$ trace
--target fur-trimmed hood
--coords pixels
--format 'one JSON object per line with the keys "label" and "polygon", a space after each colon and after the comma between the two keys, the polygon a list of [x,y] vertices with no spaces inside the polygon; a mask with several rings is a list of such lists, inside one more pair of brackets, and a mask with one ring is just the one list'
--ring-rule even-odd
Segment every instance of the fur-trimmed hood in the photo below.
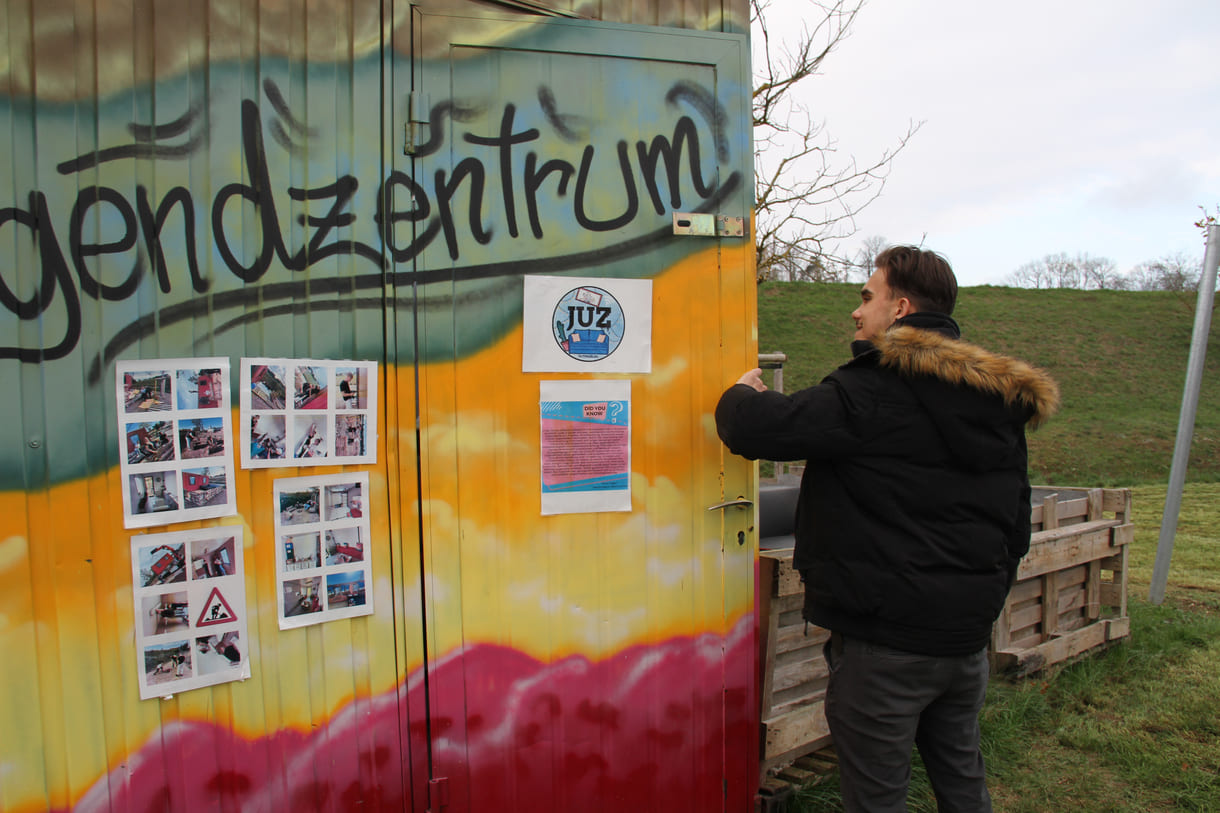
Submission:
{"label": "fur-trimmed hood", "polygon": [[1008,407],[1018,406],[1027,411],[1029,428],[1036,428],[1057,411],[1059,404],[1059,388],[1046,372],[1017,359],[995,353],[936,331],[907,326],[896,326],[873,340],[881,366],[893,369],[906,378],[933,377],[949,383],[1000,396]]}

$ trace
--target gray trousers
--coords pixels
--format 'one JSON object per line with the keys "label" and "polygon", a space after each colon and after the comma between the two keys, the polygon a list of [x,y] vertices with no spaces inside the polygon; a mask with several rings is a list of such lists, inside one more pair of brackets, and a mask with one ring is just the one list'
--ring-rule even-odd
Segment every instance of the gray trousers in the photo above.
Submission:
{"label": "gray trousers", "polygon": [[916,654],[834,634],[824,649],[830,670],[825,709],[840,767],[842,799],[846,813],[889,813],[906,811],[913,745],[918,747],[942,813],[988,813],[992,810],[979,743],[979,713],[983,705],[989,672],[986,649],[970,656],[942,657]]}

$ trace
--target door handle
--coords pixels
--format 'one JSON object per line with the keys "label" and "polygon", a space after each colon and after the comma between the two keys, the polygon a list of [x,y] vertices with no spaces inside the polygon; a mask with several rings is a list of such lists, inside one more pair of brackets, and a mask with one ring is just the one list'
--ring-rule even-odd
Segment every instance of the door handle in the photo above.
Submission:
{"label": "door handle", "polygon": [[749,507],[754,505],[752,500],[744,498],[736,499],[708,506],[706,510],[710,511],[734,507]]}

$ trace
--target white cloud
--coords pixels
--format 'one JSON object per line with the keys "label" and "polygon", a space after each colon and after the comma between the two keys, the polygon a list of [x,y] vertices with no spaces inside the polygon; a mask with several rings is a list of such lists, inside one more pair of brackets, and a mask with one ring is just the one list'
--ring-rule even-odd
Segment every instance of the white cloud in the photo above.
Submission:
{"label": "white cloud", "polygon": [[[867,162],[895,143],[912,119],[927,122],[896,160],[883,196],[860,215],[854,244],[870,235],[927,244],[954,259],[963,285],[997,282],[1021,264],[1061,250],[1111,257],[1121,268],[1177,250],[1202,255],[1202,235],[1192,226],[1200,205],[1215,206],[1220,194],[1220,154],[1215,137],[1220,131],[1220,75],[1214,68],[1214,44],[1220,36],[1220,4],[1173,0],[1153,6],[1133,0],[1083,0],[997,5],[965,0],[895,0],[865,4],[851,35],[824,64],[824,75],[808,81],[807,102],[838,140],[841,152]],[[776,0],[775,11],[807,6],[794,0]]]}

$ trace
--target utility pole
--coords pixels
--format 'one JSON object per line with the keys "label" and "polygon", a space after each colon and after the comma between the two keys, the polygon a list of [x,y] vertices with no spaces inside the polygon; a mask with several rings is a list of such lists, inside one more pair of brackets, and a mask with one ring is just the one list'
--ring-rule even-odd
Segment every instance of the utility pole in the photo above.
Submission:
{"label": "utility pole", "polygon": [[1196,314],[1182,404],[1168,488],[1149,595],[1150,602],[1159,605],[1164,600],[1191,444],[1192,440],[1210,329],[1217,275],[1217,267],[1220,263],[1220,224],[1210,224],[1208,231],[1204,262],[1198,290]]}

